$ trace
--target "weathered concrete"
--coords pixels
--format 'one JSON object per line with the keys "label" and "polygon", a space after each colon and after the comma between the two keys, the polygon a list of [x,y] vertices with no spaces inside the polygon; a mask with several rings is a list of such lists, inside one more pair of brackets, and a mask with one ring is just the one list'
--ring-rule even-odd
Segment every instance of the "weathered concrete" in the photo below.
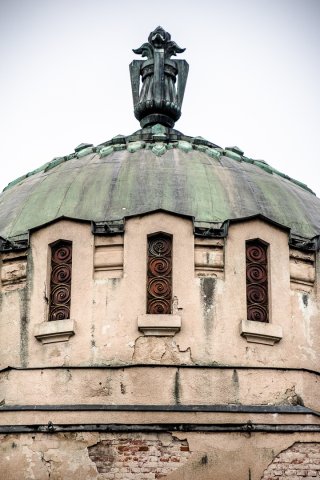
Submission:
{"label": "weathered concrete", "polygon": [[[310,412],[286,413],[214,411],[145,411],[139,410],[105,411],[93,408],[89,411],[56,410],[55,405],[172,405],[304,406],[319,412],[319,377],[317,373],[320,357],[319,306],[319,253],[306,254],[288,246],[288,232],[260,219],[231,224],[226,239],[202,239],[194,236],[192,220],[163,212],[156,212],[127,219],[124,235],[93,236],[88,223],[63,219],[32,232],[30,249],[22,255],[2,255],[0,294],[0,359],[3,370],[0,374],[0,402],[7,407],[18,405],[48,405],[48,411],[0,409],[0,425],[46,425],[50,419],[55,425],[90,424],[166,425],[171,423],[216,425],[258,423],[268,425],[320,425],[318,416]],[[310,442],[318,448],[320,434],[215,433],[187,432],[177,434],[135,433],[87,433],[21,434],[2,436],[0,473],[8,479],[94,479],[155,480],[162,477],[174,480],[209,479],[254,480],[278,478],[272,463],[280,453],[298,443]],[[144,318],[148,326],[154,319],[146,315],[146,267],[147,235],[162,231],[173,236],[173,316],[176,330],[168,335],[145,335],[139,328],[138,318]],[[259,343],[252,343],[242,336],[240,326],[246,324],[246,278],[245,241],[258,238],[269,244],[269,284],[270,330],[283,333],[276,344],[262,342],[261,325],[250,322],[250,332],[257,335]],[[66,324],[49,325],[47,320],[50,270],[50,244],[60,239],[71,241],[73,250],[71,315]],[[319,471],[303,460],[307,477]],[[45,343],[39,333],[54,335],[55,343]],[[282,472],[293,470],[298,477],[297,470],[291,466]]]}
{"label": "weathered concrete", "polygon": [[302,436],[296,433],[288,436],[262,434],[180,434],[168,434],[110,434],[96,433],[13,435],[1,436],[2,454],[0,458],[0,475],[8,480],[70,480],[76,478],[82,480],[156,480],[162,478],[173,480],[220,480],[224,478],[231,480],[263,480],[309,478],[319,477],[320,468],[319,461],[320,437],[309,434]]}

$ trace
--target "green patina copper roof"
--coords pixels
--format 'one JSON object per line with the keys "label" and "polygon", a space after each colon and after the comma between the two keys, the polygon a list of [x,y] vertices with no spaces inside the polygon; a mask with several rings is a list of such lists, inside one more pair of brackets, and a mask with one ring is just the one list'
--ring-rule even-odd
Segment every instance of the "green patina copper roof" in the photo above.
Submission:
{"label": "green patina copper roof", "polygon": [[82,143],[72,155],[55,159],[23,177],[11,183],[0,196],[0,236],[8,238],[25,233],[30,229],[64,216],[76,219],[99,221],[118,219],[159,209],[192,216],[199,222],[218,222],[260,214],[284,226],[291,228],[293,233],[309,238],[320,234],[320,201],[308,188],[273,169],[264,162],[246,158],[238,147],[222,149],[200,137],[187,137],[174,130],[170,130],[160,126],[155,126],[137,132],[129,137],[119,136],[96,147]]}

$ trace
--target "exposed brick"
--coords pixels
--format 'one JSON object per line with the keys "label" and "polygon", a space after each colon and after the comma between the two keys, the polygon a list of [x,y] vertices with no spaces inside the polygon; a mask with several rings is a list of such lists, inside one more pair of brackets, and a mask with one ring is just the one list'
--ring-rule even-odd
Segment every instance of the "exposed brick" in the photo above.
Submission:
{"label": "exposed brick", "polygon": [[172,438],[172,443],[164,445],[153,436],[146,435],[142,438],[135,438],[135,434],[129,434],[127,438],[120,437],[109,440],[102,440],[99,443],[88,448],[90,458],[96,465],[99,474],[106,480],[158,480],[163,479],[181,464],[186,462],[190,455],[189,447],[186,440],[180,440]]}
{"label": "exposed brick", "polygon": [[261,480],[299,480],[297,479],[311,480],[316,477],[320,478],[320,443],[296,443],[291,447],[278,455],[265,471]]}

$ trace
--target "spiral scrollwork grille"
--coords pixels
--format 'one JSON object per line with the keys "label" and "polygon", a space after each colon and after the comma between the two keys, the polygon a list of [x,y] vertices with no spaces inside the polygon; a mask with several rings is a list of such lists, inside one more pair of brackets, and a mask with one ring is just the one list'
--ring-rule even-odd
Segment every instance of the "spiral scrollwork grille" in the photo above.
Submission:
{"label": "spiral scrollwork grille", "polygon": [[246,280],[247,302],[247,318],[254,321],[267,322],[269,321],[268,288],[268,271],[267,250],[267,246],[259,240],[255,240],[246,242]]}
{"label": "spiral scrollwork grille", "polygon": [[148,257],[147,280],[147,314],[171,314],[172,294],[172,240],[170,236],[161,233],[148,237]]}
{"label": "spiral scrollwork grille", "polygon": [[51,267],[50,288],[49,311],[49,321],[62,320],[70,318],[71,290],[72,248],[71,242],[64,241],[60,241],[51,247]]}

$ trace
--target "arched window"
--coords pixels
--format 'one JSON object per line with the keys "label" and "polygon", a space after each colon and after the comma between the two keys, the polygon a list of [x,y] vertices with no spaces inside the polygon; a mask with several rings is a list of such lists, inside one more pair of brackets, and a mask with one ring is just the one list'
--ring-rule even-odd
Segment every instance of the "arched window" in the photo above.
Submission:
{"label": "arched window", "polygon": [[148,247],[147,270],[147,314],[170,314],[172,310],[172,238],[170,235],[163,233],[159,233],[148,236]]}
{"label": "arched window", "polygon": [[268,245],[260,240],[256,239],[255,240],[246,241],[246,282],[247,304],[247,319],[249,320],[263,322],[269,322],[268,280]]}
{"label": "arched window", "polygon": [[60,240],[51,245],[51,266],[50,285],[49,308],[49,321],[70,319],[71,293],[72,256],[72,242],[63,240]]}

